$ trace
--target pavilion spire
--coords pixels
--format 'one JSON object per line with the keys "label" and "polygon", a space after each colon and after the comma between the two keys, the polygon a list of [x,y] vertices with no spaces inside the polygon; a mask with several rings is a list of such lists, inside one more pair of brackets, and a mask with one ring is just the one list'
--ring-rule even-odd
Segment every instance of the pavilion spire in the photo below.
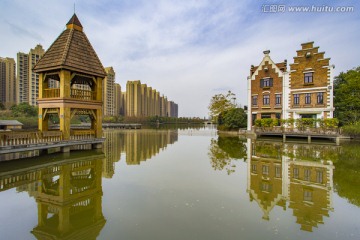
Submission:
{"label": "pavilion spire", "polygon": [[78,18],[76,14],[74,13],[73,15],[66,25],[67,29],[73,29],[81,31],[83,30],[83,27]]}

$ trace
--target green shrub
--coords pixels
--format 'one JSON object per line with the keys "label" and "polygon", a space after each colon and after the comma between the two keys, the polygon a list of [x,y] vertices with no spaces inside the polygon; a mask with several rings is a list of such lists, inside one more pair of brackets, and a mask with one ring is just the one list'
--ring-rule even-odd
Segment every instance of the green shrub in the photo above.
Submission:
{"label": "green shrub", "polygon": [[261,119],[256,119],[255,122],[255,126],[257,127],[261,127],[262,126],[262,122]]}
{"label": "green shrub", "polygon": [[343,131],[344,134],[352,136],[360,137],[360,121],[357,122],[353,124],[347,125],[346,125],[342,127]]}
{"label": "green shrub", "polygon": [[339,124],[339,120],[335,118],[329,118],[324,120],[323,119],[325,127],[329,129],[335,129],[337,128]]}

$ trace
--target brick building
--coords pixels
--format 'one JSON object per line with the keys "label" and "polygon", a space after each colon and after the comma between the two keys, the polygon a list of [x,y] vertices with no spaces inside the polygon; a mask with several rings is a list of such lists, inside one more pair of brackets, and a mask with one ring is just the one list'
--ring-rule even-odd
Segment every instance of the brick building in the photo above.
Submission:
{"label": "brick building", "polygon": [[250,75],[251,96],[251,100],[250,104],[252,112],[252,124],[256,119],[267,118],[275,118],[282,119],[283,99],[283,90],[284,76],[288,73],[286,72],[287,62],[285,61],[280,63],[276,63],[271,59],[269,55],[270,51],[264,51],[264,56],[262,62],[257,66],[251,66]]}
{"label": "brick building", "polygon": [[270,57],[270,50],[264,51],[264,58],[258,66],[251,66],[250,75],[248,78],[248,106],[250,106],[250,110],[248,114],[248,130],[250,130],[256,119],[268,118],[287,119],[309,118],[320,119],[332,118],[334,110],[333,103],[333,72],[334,66],[329,64],[330,58],[324,58],[325,53],[318,51],[320,47],[314,47],[312,42],[301,44],[302,50],[297,50],[297,54],[294,58],[294,63],[290,64],[290,72],[287,71],[287,60],[276,64]]}
{"label": "brick building", "polygon": [[333,117],[334,108],[333,105],[333,72],[334,66],[330,64],[330,58],[324,58],[325,52],[319,52],[319,47],[313,47],[314,42],[309,42],[301,44],[302,48],[297,51],[297,55],[294,59],[294,63],[290,64],[289,87],[289,92],[288,99],[289,103],[287,111],[287,117],[296,119],[301,117],[306,118],[322,118],[324,119]]}

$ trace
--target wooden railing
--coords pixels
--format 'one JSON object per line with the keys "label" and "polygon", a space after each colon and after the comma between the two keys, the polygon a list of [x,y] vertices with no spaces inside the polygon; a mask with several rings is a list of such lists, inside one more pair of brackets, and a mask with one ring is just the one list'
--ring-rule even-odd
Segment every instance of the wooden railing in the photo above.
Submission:
{"label": "wooden railing", "polygon": [[[42,131],[44,132],[36,131],[12,132],[13,131],[0,132],[0,147],[26,146],[44,143],[53,143],[62,142],[63,138],[62,132],[54,130],[55,131]],[[93,139],[95,138],[95,130],[90,129],[82,130],[77,129],[75,130],[71,130],[70,134],[70,140],[74,140]]]}
{"label": "wooden railing", "polygon": [[96,92],[94,91],[78,89],[71,89],[71,98],[74,98],[84,100],[96,100]]}
{"label": "wooden railing", "polygon": [[[96,100],[96,92],[94,91],[78,89],[71,89],[70,96],[72,98],[74,98],[84,100]],[[43,94],[43,98],[59,98],[60,96],[60,88],[50,88],[48,89],[44,89]]]}
{"label": "wooden railing", "polygon": [[50,88],[48,89],[44,89],[43,96],[43,98],[56,98],[60,97],[60,88]]}
{"label": "wooden railing", "polygon": [[74,130],[71,130],[70,139],[73,140],[90,139],[95,138],[95,130],[90,130],[92,129],[83,130],[78,129]]}
{"label": "wooden railing", "polygon": [[62,140],[62,132],[60,131],[46,131],[42,132],[38,131],[31,131],[27,132],[23,131],[25,132],[1,132],[0,135],[0,146],[2,147],[6,146],[27,145],[52,142],[57,142]]}

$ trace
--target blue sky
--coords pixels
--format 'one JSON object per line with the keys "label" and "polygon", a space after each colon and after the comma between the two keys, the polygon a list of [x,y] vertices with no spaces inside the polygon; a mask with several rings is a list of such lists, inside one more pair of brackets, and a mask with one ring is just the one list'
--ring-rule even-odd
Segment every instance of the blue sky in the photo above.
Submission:
{"label": "blue sky", "polygon": [[[91,43],[105,67],[113,66],[116,72],[116,80],[125,90],[126,80],[140,80],[179,104],[179,116],[208,116],[207,107],[213,95],[231,90],[235,93],[239,104],[246,105],[246,80],[251,64],[256,65],[261,62],[264,50],[271,49],[270,55],[276,63],[287,59],[289,64],[293,62],[293,58],[303,42],[314,41],[336,67],[336,74],[360,65],[357,59],[360,54],[360,4],[358,0],[306,1],[278,0],[274,1],[258,0],[183,0],[104,0],[33,0],[29,1],[13,0],[0,0],[0,57],[15,57],[17,52],[27,52],[40,42],[46,50],[64,29],[67,22],[73,14],[75,1],[77,14]],[[353,12],[289,12],[291,6],[349,6],[354,7]],[[269,13],[269,6],[285,5],[285,11]]]}

